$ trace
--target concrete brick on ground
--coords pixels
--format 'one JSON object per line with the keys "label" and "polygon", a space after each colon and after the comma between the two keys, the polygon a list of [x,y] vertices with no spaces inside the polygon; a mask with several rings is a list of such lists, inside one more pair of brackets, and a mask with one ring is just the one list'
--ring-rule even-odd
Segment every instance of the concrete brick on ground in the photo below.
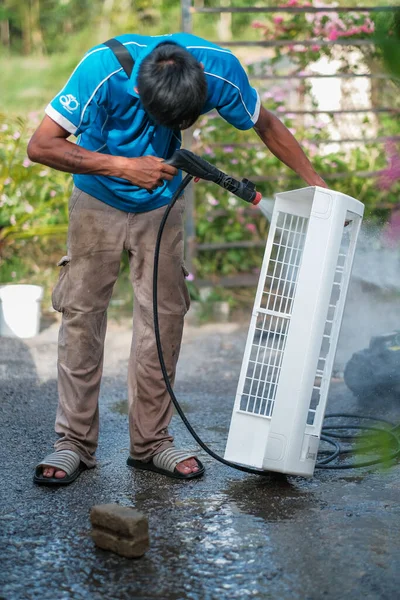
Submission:
{"label": "concrete brick on ground", "polygon": [[144,514],[132,508],[121,506],[117,504],[105,504],[93,506],[90,512],[90,519],[92,526],[91,536],[96,545],[101,548],[115,553],[128,558],[136,558],[144,555],[149,548],[148,519]]}

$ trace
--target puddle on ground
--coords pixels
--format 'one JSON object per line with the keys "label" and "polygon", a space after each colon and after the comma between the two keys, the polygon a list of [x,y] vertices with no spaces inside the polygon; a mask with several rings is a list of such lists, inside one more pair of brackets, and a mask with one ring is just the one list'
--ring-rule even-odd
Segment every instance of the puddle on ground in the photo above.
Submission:
{"label": "puddle on ground", "polygon": [[273,522],[290,520],[297,517],[299,513],[318,507],[318,503],[311,490],[302,490],[292,483],[284,476],[279,476],[272,475],[262,480],[249,481],[247,480],[237,481],[232,481],[224,491],[229,502],[234,504],[244,513],[261,519],[266,522]]}
{"label": "puddle on ground", "polygon": [[343,476],[339,478],[342,482],[343,481],[354,483],[361,483],[364,481],[365,477],[365,475],[361,475],[357,476]]}
{"label": "puddle on ground", "polygon": [[[218,512],[223,509],[235,515],[241,514],[241,523],[247,523],[247,527],[253,527],[254,522],[271,523],[294,520],[304,513],[314,510],[320,511],[324,509],[323,503],[311,487],[303,488],[289,481],[284,476],[276,477],[272,475],[261,479],[255,479],[230,480],[223,491],[210,495],[209,489],[205,495],[197,493],[189,496],[182,492],[179,486],[174,487],[172,494],[171,485],[167,488],[159,487],[155,489],[149,486],[144,493],[136,492],[131,496],[130,501],[138,510],[159,515],[164,511],[177,510],[183,515],[192,517],[199,515],[205,515],[210,513],[210,506],[212,505],[212,512]],[[216,501],[211,503],[211,496]],[[219,525],[224,529],[224,522]],[[216,527],[215,532],[220,528]]]}
{"label": "puddle on ground", "polygon": [[127,415],[128,413],[128,401],[129,400],[125,399],[116,402],[111,405],[110,406],[110,410],[119,414],[123,415]]}
{"label": "puddle on ground", "polygon": [[[184,413],[187,414],[196,411],[196,406],[193,404],[192,403],[180,400],[179,399],[179,404]],[[175,412],[177,415],[176,411]]]}
{"label": "puddle on ground", "polygon": [[213,431],[219,433],[221,433],[227,435],[228,431],[228,430],[227,426],[209,426],[206,428],[210,431]]}

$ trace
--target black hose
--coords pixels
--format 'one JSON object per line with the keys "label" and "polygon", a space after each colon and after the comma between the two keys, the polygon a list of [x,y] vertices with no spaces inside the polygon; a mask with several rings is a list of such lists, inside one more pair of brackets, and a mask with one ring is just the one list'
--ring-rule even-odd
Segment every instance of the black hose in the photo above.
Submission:
{"label": "black hose", "polygon": [[[383,422],[392,428],[388,429],[357,425],[324,425],[320,439],[335,448],[326,458],[321,458],[314,467],[321,469],[345,469],[365,467],[393,460],[400,455],[400,439],[396,432],[400,425],[395,426],[390,422],[378,418],[339,413],[326,415],[326,419],[334,417],[338,418],[365,419],[378,422]],[[261,476],[270,476],[271,472],[247,467],[228,461],[217,454],[206,445],[193,428],[184,413],[173,391],[164,359],[160,336],[158,310],[158,270],[160,249],[163,231],[169,215],[178,198],[192,179],[192,175],[186,175],[173,196],[162,218],[157,236],[154,257],[153,284],[153,313],[155,334],[158,356],[165,384],[174,406],[187,429],[203,450],[220,463],[240,471]],[[371,430],[386,434],[396,446],[392,453],[386,457],[373,460],[342,464],[330,464],[336,459],[340,458],[342,454],[351,452],[351,450],[343,449],[334,438],[338,438],[355,437],[332,433],[326,436],[326,431],[344,429]]]}
{"label": "black hose", "polygon": [[[333,469],[342,469],[361,468],[384,463],[389,464],[400,456],[400,439],[397,433],[399,426],[392,423],[382,418],[342,413],[326,414],[324,419],[339,418],[365,420],[385,424],[387,428],[362,425],[343,424],[323,425],[321,439],[322,440],[333,442],[332,438],[338,438],[342,440],[348,439],[353,440],[357,437],[353,434],[337,433],[335,432],[352,430],[361,431],[374,431],[382,435],[387,437],[389,444],[392,444],[393,448],[391,452],[385,456],[369,460],[358,461],[342,464],[331,464],[338,456],[342,457],[345,454],[351,454],[355,452],[355,448],[344,448],[340,447],[340,454],[331,453],[327,458],[319,460],[316,464],[316,468]],[[375,448],[380,447],[380,445],[372,444],[370,439],[369,445],[362,447],[356,449],[359,454],[370,451]],[[325,434],[329,431],[329,435]]]}
{"label": "black hose", "polygon": [[191,174],[186,176],[176,191],[163,216],[159,229],[157,237],[154,258],[153,283],[153,311],[155,335],[159,360],[163,376],[166,386],[176,410],[190,433],[203,450],[216,460],[227,466],[231,467],[244,472],[265,476],[270,476],[269,472],[250,468],[232,463],[217,454],[205,444],[192,427],[185,415],[175,395],[169,379],[168,372],[165,364],[160,337],[158,311],[158,269],[160,248],[163,231],[168,217],[176,201],[192,178]]}

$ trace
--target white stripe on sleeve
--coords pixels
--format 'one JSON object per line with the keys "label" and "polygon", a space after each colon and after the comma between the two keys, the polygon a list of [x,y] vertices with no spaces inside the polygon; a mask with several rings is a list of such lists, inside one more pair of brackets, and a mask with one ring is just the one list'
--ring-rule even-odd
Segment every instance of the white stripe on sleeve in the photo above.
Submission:
{"label": "white stripe on sleeve", "polygon": [[261,107],[261,103],[259,94],[257,91],[257,101],[255,109],[252,117],[251,118],[252,122],[255,124],[257,123],[259,116]]}
{"label": "white stripe on sleeve", "polygon": [[62,115],[54,109],[54,107],[50,104],[45,108],[45,113],[54,121],[71,134],[75,134],[77,127]]}

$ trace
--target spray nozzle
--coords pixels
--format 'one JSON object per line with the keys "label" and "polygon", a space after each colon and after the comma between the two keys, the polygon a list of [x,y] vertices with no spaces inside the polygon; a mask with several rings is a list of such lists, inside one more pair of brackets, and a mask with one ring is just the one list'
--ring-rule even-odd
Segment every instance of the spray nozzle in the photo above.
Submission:
{"label": "spray nozzle", "polygon": [[199,157],[193,153],[187,150],[177,150],[170,159],[167,160],[166,163],[184,171],[196,178],[214,182],[235,195],[246,201],[255,205],[259,203],[262,197],[260,193],[256,191],[254,183],[247,179],[239,181],[229,176],[207,161]]}

